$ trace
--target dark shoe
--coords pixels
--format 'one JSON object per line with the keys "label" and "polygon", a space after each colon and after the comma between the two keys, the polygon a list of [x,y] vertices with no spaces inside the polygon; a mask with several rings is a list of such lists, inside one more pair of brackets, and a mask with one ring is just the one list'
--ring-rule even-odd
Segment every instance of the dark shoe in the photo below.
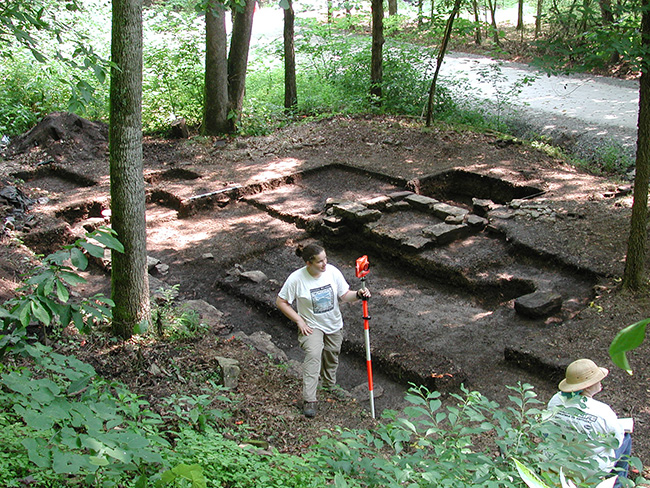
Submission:
{"label": "dark shoe", "polygon": [[303,410],[303,414],[307,417],[315,417],[315,416],[317,412],[317,402],[304,402]]}

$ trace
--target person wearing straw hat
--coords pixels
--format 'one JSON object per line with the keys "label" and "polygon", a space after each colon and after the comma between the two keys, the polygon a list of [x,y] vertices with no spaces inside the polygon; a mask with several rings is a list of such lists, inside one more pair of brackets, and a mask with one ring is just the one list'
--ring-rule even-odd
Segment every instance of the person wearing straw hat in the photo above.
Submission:
{"label": "person wearing straw hat", "polygon": [[306,246],[298,246],[296,253],[306,265],[291,273],[283,285],[276,299],[276,305],[281,312],[298,326],[299,334],[299,344],[305,352],[303,364],[303,412],[306,417],[314,417],[317,412],[317,391],[319,378],[322,382],[322,388],[335,396],[343,396],[343,392],[336,384],[336,375],[343,338],[342,330],[344,321],[338,304],[360,301],[371,296],[370,292],[365,288],[355,291],[351,290],[340,270],[328,263],[325,249],[317,244],[313,243]]}
{"label": "person wearing straw hat", "polygon": [[548,408],[553,414],[556,419],[567,423],[579,431],[585,433],[592,439],[599,437],[604,439],[615,438],[618,446],[616,449],[603,445],[595,447],[593,453],[593,459],[597,461],[600,470],[604,472],[611,472],[619,476],[614,487],[621,487],[620,478],[627,477],[628,465],[628,460],[631,453],[631,435],[626,433],[622,423],[610,406],[592,398],[603,389],[601,382],[609,373],[608,369],[597,366],[591,359],[578,359],[570,364],[566,370],[565,377],[559,384],[559,392],[552,397],[548,404]]}

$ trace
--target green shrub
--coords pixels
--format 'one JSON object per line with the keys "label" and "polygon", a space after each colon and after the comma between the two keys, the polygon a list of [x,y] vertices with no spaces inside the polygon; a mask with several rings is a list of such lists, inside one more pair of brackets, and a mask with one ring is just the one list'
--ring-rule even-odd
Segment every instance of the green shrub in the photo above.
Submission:
{"label": "green shrub", "polygon": [[82,332],[88,332],[94,325],[105,322],[111,318],[113,302],[101,294],[79,301],[71,299],[70,288],[87,281],[77,273],[86,269],[89,262],[88,256],[98,259],[103,259],[106,248],[123,253],[123,245],[116,239],[114,230],[103,227],[87,234],[84,239],[78,239],[73,245],[65,245],[62,249],[47,256],[27,276],[22,286],[17,289],[19,295],[6,301],[0,308],[0,320],[3,326],[0,335],[0,357],[7,351],[23,343],[26,337],[29,324],[40,324],[45,335],[51,333],[56,334],[72,322]]}
{"label": "green shrub", "polygon": [[254,486],[269,488],[319,488],[330,485],[333,473],[322,473],[312,465],[308,459],[270,452],[252,444],[242,444],[224,438],[221,432],[210,429],[204,435],[191,430],[182,430],[175,447],[176,460],[190,461],[203,467],[203,472],[209,486],[226,486],[230,488],[248,488]]}
{"label": "green shrub", "polygon": [[[502,408],[479,393],[463,390],[463,395],[451,394],[457,403],[444,408],[439,393],[432,393],[423,388],[412,388],[406,398],[412,404],[404,410],[404,417],[393,412],[386,417],[388,421],[373,431],[337,431],[322,439],[317,448],[317,462],[324,469],[344,472],[364,485],[394,487],[410,486],[429,487],[524,487],[513,460],[517,459],[527,466],[535,466],[547,483],[556,480],[561,466],[566,473],[581,473],[595,464],[585,456],[587,435],[568,432],[544,417],[531,385],[511,386],[510,405]],[[596,481],[594,477],[586,479],[588,483]]]}
{"label": "green shrub", "polygon": [[[8,421],[17,431],[22,449],[14,442],[16,456],[12,464],[2,464],[0,471],[11,470],[20,476],[28,474],[44,486],[44,480],[59,478],[61,486],[72,486],[76,485],[109,487],[118,486],[126,479],[140,478],[144,480],[160,471],[163,461],[160,450],[169,445],[157,432],[161,419],[147,408],[147,403],[117,384],[95,379],[96,373],[92,367],[74,358],[52,352],[51,348],[37,344],[25,346],[24,351],[33,361],[31,368],[8,368],[0,378],[0,401]],[[39,469],[25,468],[25,457]]]}

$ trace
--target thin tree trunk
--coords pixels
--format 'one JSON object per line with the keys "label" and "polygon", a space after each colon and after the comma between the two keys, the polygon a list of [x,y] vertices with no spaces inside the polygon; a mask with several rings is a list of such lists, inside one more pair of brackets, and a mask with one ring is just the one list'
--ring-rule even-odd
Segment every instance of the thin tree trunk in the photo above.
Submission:
{"label": "thin tree trunk", "polygon": [[149,292],[146,259],[145,197],[144,186],[142,148],[142,0],[112,0],[112,27],[111,58],[115,66],[111,69],[110,104],[109,148],[112,226],[124,247],[124,253],[112,252],[111,295],[115,303],[112,328],[115,335],[125,339],[129,338],[138,324],[148,325],[150,318]]}
{"label": "thin tree trunk", "polygon": [[[645,269],[647,234],[648,198],[648,183],[650,179],[650,73],[649,60],[643,59],[642,73],[640,81],[638,129],[636,164],[636,172],[634,186],[634,196],[630,226],[630,231],[623,281],[623,286],[629,289],[636,290],[640,289],[645,283]],[[642,46],[646,52],[650,47],[650,0],[642,0]]]}
{"label": "thin tree trunk", "polygon": [[497,7],[496,0],[488,0],[488,7],[490,11],[491,17],[491,25],[494,43],[498,46],[500,46],[500,43],[498,27],[496,21],[496,11]]}
{"label": "thin tree trunk", "polygon": [[373,103],[381,104],[382,94],[383,68],[383,46],[384,42],[383,29],[383,21],[384,13],[382,0],[372,0],[371,4],[372,14],[372,42],[371,65],[371,82],[370,93]]}
{"label": "thin tree trunk", "polygon": [[233,13],[233,27],[228,62],[228,84],[229,106],[229,132],[233,133],[237,131],[241,115],[245,90],[245,85],[249,51],[256,0],[247,0],[242,12],[237,10]]}
{"label": "thin tree trunk", "polygon": [[455,0],[455,2],[451,13],[448,19],[438,55],[435,73],[430,87],[427,107],[426,126],[430,128],[433,117],[433,105],[437,80],[444,58],[449,40],[452,32],[454,20],[458,14],[462,1],[463,0]]}
{"label": "thin tree trunk", "polygon": [[475,30],[475,44],[480,45],[482,44],[482,36],[480,16],[478,0],[472,0],[472,6],[474,14],[474,20],[476,25]]}
{"label": "thin tree trunk", "polygon": [[523,31],[524,29],[523,12],[523,8],[524,4],[523,0],[518,0],[518,9],[516,30],[519,31]]}
{"label": "thin tree trunk", "polygon": [[430,24],[433,25],[435,13],[435,0],[431,0],[430,19]]}
{"label": "thin tree trunk", "polygon": [[392,16],[397,15],[398,10],[397,1],[398,0],[388,0],[389,16]]}
{"label": "thin tree trunk", "polygon": [[418,0],[417,3],[417,22],[418,28],[421,28],[423,24],[423,0]]}
{"label": "thin tree trunk", "polygon": [[297,104],[296,64],[295,59],[294,34],[294,28],[295,14],[293,9],[292,0],[288,0],[288,5],[284,10],[284,67],[285,77],[284,100],[284,107],[288,110],[295,108]]}
{"label": "thin tree trunk", "polygon": [[205,14],[206,30],[206,40],[204,106],[202,132],[207,135],[216,135],[228,132],[228,70],[226,58],[227,52],[227,42],[225,12],[222,4],[216,0],[209,0]]}
{"label": "thin tree trunk", "polygon": [[[610,29],[615,29],[614,25],[615,21],[614,13],[612,9],[611,0],[599,0],[599,5],[601,13],[602,25]],[[620,60],[620,54],[616,48],[617,47],[613,47],[613,50],[609,60],[609,64],[617,64]]]}
{"label": "thin tree trunk", "polygon": [[543,10],[543,0],[537,0],[537,7],[535,21],[535,39],[537,39],[541,33],[542,20]]}
{"label": "thin tree trunk", "polygon": [[591,0],[583,0],[582,5],[582,19],[580,23],[580,32],[586,32],[587,28],[588,28],[588,17],[587,13],[591,7]]}

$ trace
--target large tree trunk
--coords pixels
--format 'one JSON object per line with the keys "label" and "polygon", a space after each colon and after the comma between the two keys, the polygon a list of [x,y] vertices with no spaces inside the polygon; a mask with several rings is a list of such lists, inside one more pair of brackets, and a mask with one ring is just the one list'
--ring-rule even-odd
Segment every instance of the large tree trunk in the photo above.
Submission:
{"label": "large tree trunk", "polygon": [[[623,286],[629,289],[636,290],[640,289],[645,282],[645,266],[647,233],[648,197],[648,183],[650,179],[650,79],[649,60],[644,59],[642,65],[642,74],[640,80],[638,130],[636,162],[636,172],[634,186],[634,195],[624,275],[623,280]],[[642,45],[644,52],[650,48],[650,0],[642,0]]]}
{"label": "large tree trunk", "polygon": [[297,104],[296,62],[295,61],[294,30],[295,13],[293,9],[292,0],[288,0],[288,6],[284,10],[284,70],[285,74],[284,91],[284,107],[288,110],[295,108]]}
{"label": "large tree trunk", "polygon": [[115,305],[113,312],[113,334],[126,339],[131,336],[136,325],[149,322],[150,311],[146,256],[145,200],[143,171],[141,110],[142,106],[142,0],[112,0],[112,33],[111,56],[114,65],[111,72],[110,97],[110,117],[109,140],[112,226],[125,249],[124,253],[112,252],[111,294]]}
{"label": "large tree trunk", "polygon": [[455,2],[451,13],[448,19],[438,55],[437,60],[436,68],[430,88],[427,107],[426,126],[430,128],[433,118],[433,104],[435,97],[435,93],[439,72],[441,68],[449,41],[451,36],[454,20],[458,14],[463,0],[455,0]]}
{"label": "large tree trunk", "polygon": [[373,102],[381,104],[383,75],[383,46],[384,42],[383,29],[383,21],[384,13],[382,0],[372,0],[371,4],[372,14],[372,42],[371,65],[371,81],[370,94]]}
{"label": "large tree trunk", "polygon": [[236,9],[233,15],[233,27],[228,62],[228,81],[229,111],[231,115],[229,119],[229,132],[236,132],[239,124],[245,92],[245,84],[252,27],[256,1],[254,0],[247,0],[242,12]]}
{"label": "large tree trunk", "polygon": [[205,83],[204,91],[205,93],[202,132],[206,135],[215,135],[222,134],[228,131],[228,84],[227,43],[225,11],[222,3],[217,0],[209,0],[205,13],[206,31]]}

